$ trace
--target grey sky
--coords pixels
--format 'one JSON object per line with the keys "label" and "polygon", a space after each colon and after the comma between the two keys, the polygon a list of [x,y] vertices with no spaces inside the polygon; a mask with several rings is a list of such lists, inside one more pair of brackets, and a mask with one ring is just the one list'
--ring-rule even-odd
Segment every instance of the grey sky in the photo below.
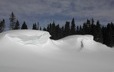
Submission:
{"label": "grey sky", "polygon": [[114,0],[0,0],[0,19],[5,18],[7,21],[9,17],[9,16],[11,13],[13,11],[17,18],[18,19],[22,22],[25,21],[29,23],[27,24],[31,24],[35,22],[40,22],[40,24],[45,25],[47,25],[45,24],[53,21],[53,19],[56,23],[60,23],[63,24],[66,20],[70,20],[74,17],[76,21],[77,24],[81,24],[82,23],[88,19],[94,18],[95,20],[99,20],[103,23],[107,23],[112,21],[113,23],[114,19]]}

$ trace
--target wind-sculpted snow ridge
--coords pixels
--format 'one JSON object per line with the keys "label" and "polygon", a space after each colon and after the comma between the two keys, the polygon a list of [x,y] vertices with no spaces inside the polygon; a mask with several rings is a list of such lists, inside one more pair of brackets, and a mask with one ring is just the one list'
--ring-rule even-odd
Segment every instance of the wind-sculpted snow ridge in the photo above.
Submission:
{"label": "wind-sculpted snow ridge", "polygon": [[93,40],[93,36],[89,35],[77,35],[69,36],[59,40],[52,40],[50,39],[50,35],[49,33],[45,31],[31,30],[15,30],[11,31],[8,31],[0,34],[0,72],[114,72],[114,50],[100,43],[96,42]]}
{"label": "wind-sculpted snow ridge", "polygon": [[94,41],[93,38],[95,38],[91,35],[71,35],[73,36],[69,36],[59,40],[55,41],[55,44],[61,48],[74,49],[76,49],[78,51],[84,51],[88,50],[91,51],[89,50],[94,51],[98,51],[102,50],[100,51],[105,50],[109,50],[110,48],[105,45],[102,44]]}
{"label": "wind-sculpted snow ridge", "polygon": [[[47,32],[46,31],[32,30],[10,30],[12,31],[7,31],[3,33],[0,34],[0,42],[1,48],[9,48],[9,47],[13,49],[16,48],[14,49],[19,48],[28,48],[30,50],[37,52],[38,51],[40,53],[44,52],[47,53],[53,50],[57,49],[55,45],[54,47],[54,45],[50,38],[51,35]],[[38,50],[33,50],[36,49]],[[48,52],[45,52],[46,51]]]}
{"label": "wind-sculpted snow ridge", "polygon": [[46,43],[50,38],[50,34],[47,32],[42,31],[28,30],[22,30],[16,31],[18,30],[12,30],[14,31],[9,31],[4,33],[4,38],[7,38],[8,40],[12,40],[12,41],[20,43],[25,45],[29,44],[34,45],[41,45]]}
{"label": "wind-sculpted snow ridge", "polygon": [[33,45],[38,46],[47,47],[46,44],[49,46],[50,45],[54,45],[52,46],[60,48],[62,49],[63,48],[68,49],[72,49],[70,50],[74,49],[78,51],[89,50],[93,51],[103,49],[103,50],[108,49],[109,49],[107,46],[100,43],[96,42],[93,40],[93,36],[91,35],[75,35],[69,36],[59,40],[51,40],[50,37],[51,36],[48,32],[44,31],[34,30],[11,30],[13,31],[9,31],[2,33],[0,36],[2,37],[0,37],[2,40],[3,41],[7,41],[5,40],[10,41],[11,41],[11,42],[27,46],[29,46]]}

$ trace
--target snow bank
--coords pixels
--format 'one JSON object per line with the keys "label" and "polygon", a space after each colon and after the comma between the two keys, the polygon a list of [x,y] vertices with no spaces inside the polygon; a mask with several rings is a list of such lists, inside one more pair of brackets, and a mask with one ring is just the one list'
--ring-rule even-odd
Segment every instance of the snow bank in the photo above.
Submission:
{"label": "snow bank", "polygon": [[35,52],[39,52],[37,53],[41,54],[45,52],[45,54],[49,53],[53,53],[55,49],[56,51],[57,49],[55,45],[54,47],[54,45],[50,38],[51,35],[47,32],[46,31],[32,30],[13,30],[11,31],[7,31],[3,33],[0,34],[0,43],[1,49],[5,49],[10,48],[10,50],[16,50],[16,49],[18,50],[20,48],[26,49],[27,47],[27,50]]}
{"label": "snow bank", "polygon": [[49,39],[50,35],[48,32],[41,31],[29,30],[30,31],[26,30],[18,30],[20,31],[15,30],[13,31],[9,31],[2,34],[4,34],[3,38],[5,39],[5,38],[9,40],[11,40],[15,42],[17,42],[23,44],[29,44],[38,45],[45,44],[50,38]]}
{"label": "snow bank", "polygon": [[17,30],[19,31],[13,30],[15,31],[11,31],[5,32],[0,34],[0,72],[114,72],[114,51],[106,46],[100,43],[98,43],[93,40],[93,36],[89,35],[83,35],[85,36],[79,35],[69,36],[59,40],[52,40],[48,37],[50,37],[50,34],[49,33],[44,31],[28,30]]}
{"label": "snow bank", "polygon": [[74,49],[78,51],[89,51],[87,50],[92,51],[96,51],[96,50],[100,51],[101,49],[101,51],[105,50],[109,50],[110,48],[105,45],[101,44],[102,43],[95,42],[93,38],[95,38],[91,35],[72,35],[74,36],[69,36],[59,40],[55,41],[55,44],[60,47],[62,48],[69,49]]}
{"label": "snow bank", "polygon": [[[54,45],[55,47],[69,49],[85,50],[92,50],[94,51],[98,49],[98,50],[103,48],[104,49],[108,49],[106,48],[110,49],[107,47],[105,47],[107,46],[96,42],[93,40],[93,36],[91,35],[77,35],[69,36],[59,40],[55,40],[55,41],[50,39],[50,35],[51,36],[48,32],[44,31],[28,30],[14,30],[12,31],[8,31],[1,34],[0,37],[2,40],[2,41],[7,41],[5,40],[9,41],[13,41],[13,42],[27,46],[28,44],[28,46],[33,45],[39,46],[43,46],[47,47],[45,46],[47,43],[48,47],[50,45]],[[97,48],[95,47],[99,45],[100,46],[104,46],[102,47],[97,47]],[[6,42],[2,42],[4,43]]]}

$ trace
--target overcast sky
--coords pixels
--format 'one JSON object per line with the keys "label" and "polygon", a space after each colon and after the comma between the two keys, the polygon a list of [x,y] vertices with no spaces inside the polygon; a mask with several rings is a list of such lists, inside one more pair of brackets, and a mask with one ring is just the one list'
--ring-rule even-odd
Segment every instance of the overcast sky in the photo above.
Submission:
{"label": "overcast sky", "polygon": [[11,13],[13,11],[17,18],[17,19],[21,21],[21,22],[26,21],[29,25],[35,22],[38,22],[43,25],[46,25],[46,23],[51,23],[49,22],[56,21],[54,22],[59,23],[63,24],[67,19],[68,21],[70,20],[74,17],[76,21],[76,24],[80,24],[87,20],[88,19],[94,18],[96,20],[100,20],[102,24],[104,24],[112,21],[113,23],[114,19],[114,0],[0,0],[0,19],[4,18],[8,21],[9,16]]}

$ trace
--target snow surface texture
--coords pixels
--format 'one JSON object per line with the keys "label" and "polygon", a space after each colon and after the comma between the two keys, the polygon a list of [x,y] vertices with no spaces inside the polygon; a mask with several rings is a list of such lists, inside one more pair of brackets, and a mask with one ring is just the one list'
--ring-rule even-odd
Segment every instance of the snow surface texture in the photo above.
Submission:
{"label": "snow surface texture", "polygon": [[49,38],[50,36],[49,32],[30,30],[17,30],[19,31],[13,30],[15,31],[8,31],[0,34],[0,72],[114,72],[114,53],[113,49],[110,48],[105,45],[102,44],[94,41],[93,38],[93,36],[89,35],[79,35],[69,36],[59,40],[52,40]]}

